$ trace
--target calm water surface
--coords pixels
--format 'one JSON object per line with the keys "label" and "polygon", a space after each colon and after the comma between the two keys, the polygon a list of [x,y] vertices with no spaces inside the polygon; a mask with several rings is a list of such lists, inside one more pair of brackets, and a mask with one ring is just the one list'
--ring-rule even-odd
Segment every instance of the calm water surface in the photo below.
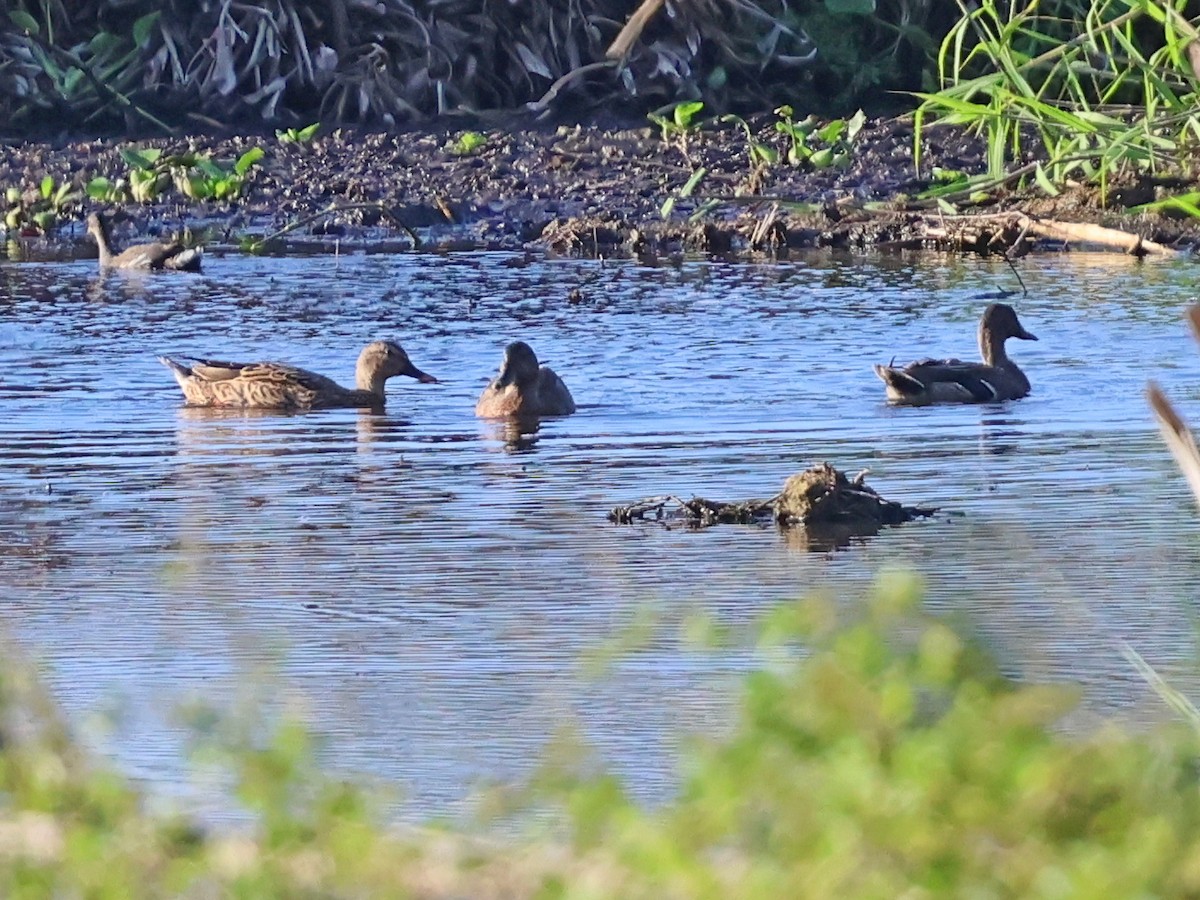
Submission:
{"label": "calm water surface", "polygon": [[[1115,648],[1126,639],[1186,691],[1199,692],[1193,637],[1200,572],[1200,519],[1150,420],[1141,392],[1150,376],[1200,420],[1200,358],[1181,318],[1196,297],[1194,266],[1082,254],[1022,261],[1030,296],[1014,301],[1024,324],[1042,340],[1011,345],[1035,386],[1030,399],[996,406],[891,409],[869,365],[928,354],[975,357],[975,324],[989,292],[1015,284],[1005,264],[962,258],[805,259],[761,265],[695,261],[671,267],[474,254],[285,259],[210,258],[204,276],[97,276],[90,262],[3,265],[0,277],[0,627],[41,662],[58,699],[81,722],[98,709],[120,709],[110,733],[94,738],[127,770],[167,793],[186,791],[178,706],[194,696],[231,707],[262,671],[269,696],[297,709],[328,739],[327,758],[349,769],[398,781],[407,793],[406,817],[455,813],[478,780],[519,776],[562,721],[573,718],[607,761],[649,799],[666,793],[680,734],[720,730],[729,720],[732,679],[746,658],[684,649],[671,629],[600,682],[582,676],[578,656],[618,631],[649,603],[670,623],[702,611],[730,624],[749,622],[769,602],[822,588],[852,606],[882,567],[907,564],[928,578],[928,603],[985,637],[1013,676],[1081,682],[1088,710],[1140,721],[1164,715]],[[851,473],[866,467],[884,495],[950,511],[832,553],[812,552],[774,530],[723,526],[699,533],[607,524],[608,508],[662,492],[732,499],[772,494],[787,475],[824,459]],[[157,352],[284,360],[350,380],[359,348],[375,336],[394,336],[442,386],[392,381],[388,413],[233,414],[187,409]],[[473,418],[472,405],[509,339],[524,338],[567,379],[581,411],[524,436]]]}

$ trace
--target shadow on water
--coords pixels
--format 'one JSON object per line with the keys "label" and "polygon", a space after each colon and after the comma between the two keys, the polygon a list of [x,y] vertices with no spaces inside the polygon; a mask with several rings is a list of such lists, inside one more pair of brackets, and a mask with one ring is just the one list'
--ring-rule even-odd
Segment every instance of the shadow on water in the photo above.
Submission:
{"label": "shadow on water", "polygon": [[[224,703],[243,689],[246,672],[274,666],[279,700],[295,704],[326,736],[336,765],[399,779],[409,791],[408,815],[455,811],[473,781],[519,774],[566,714],[579,717],[586,735],[645,798],[663,796],[680,732],[720,730],[729,715],[729,679],[744,657],[688,652],[669,630],[597,684],[579,676],[576,659],[652,602],[670,622],[702,610],[724,624],[747,623],[766,603],[824,588],[853,605],[881,566],[912,565],[929,579],[929,604],[959,617],[992,645],[1013,676],[1082,682],[1088,709],[1147,719],[1159,710],[1113,648],[1123,638],[1185,690],[1195,687],[1192,632],[1200,549],[1188,490],[1156,436],[1141,393],[1149,373],[1185,408],[1200,399],[1194,352],[1180,316],[1195,294],[1188,267],[1082,254],[1021,261],[1030,295],[1015,304],[1041,342],[1012,349],[1035,386],[1030,399],[992,407],[889,408],[870,364],[925,355],[973,357],[982,294],[1014,285],[1003,262],[933,257],[802,257],[771,265],[694,261],[658,266],[475,254],[282,259],[212,258],[201,276],[98,277],[91,262],[7,264],[0,269],[0,544],[0,621],[43,660],[61,702],[77,715],[119,696],[125,712],[106,748],[138,776],[177,790],[182,739],[170,706],[196,693]],[[882,495],[948,513],[814,553],[807,537],[733,525],[696,532],[606,524],[611,507],[650,495],[770,496],[788,475],[824,459],[850,473],[865,469]],[[391,384],[385,414],[340,409],[293,416],[187,409],[157,353],[288,361],[349,382],[360,347],[374,337],[394,337],[444,385]],[[520,337],[553,363],[581,405],[575,416],[519,425],[475,420],[471,410],[506,342]]]}

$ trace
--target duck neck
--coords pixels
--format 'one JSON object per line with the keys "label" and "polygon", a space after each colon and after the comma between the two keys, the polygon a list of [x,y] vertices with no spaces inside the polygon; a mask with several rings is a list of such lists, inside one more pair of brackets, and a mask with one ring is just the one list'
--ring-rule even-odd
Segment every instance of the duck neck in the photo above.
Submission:
{"label": "duck neck", "polygon": [[375,367],[360,361],[356,368],[356,388],[360,391],[373,394],[380,402],[384,401],[386,377]]}
{"label": "duck neck", "polygon": [[990,366],[1003,366],[1010,362],[1006,352],[1005,338],[985,327],[981,327],[979,333],[979,347],[984,364]]}
{"label": "duck neck", "polygon": [[106,223],[97,220],[96,226],[92,232],[95,238],[99,251],[99,260],[102,265],[106,265],[112,261],[114,255],[112,246]]}

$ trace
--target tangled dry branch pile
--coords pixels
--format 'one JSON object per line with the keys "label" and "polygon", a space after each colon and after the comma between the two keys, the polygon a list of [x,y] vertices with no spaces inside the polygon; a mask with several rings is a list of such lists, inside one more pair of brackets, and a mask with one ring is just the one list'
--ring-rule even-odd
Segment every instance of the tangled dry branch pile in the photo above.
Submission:
{"label": "tangled dry branch pile", "polygon": [[770,101],[771,85],[792,87],[815,49],[785,0],[670,0],[640,23],[626,54],[611,60],[605,54],[638,7],[635,0],[312,0],[12,0],[0,24],[0,118],[20,129],[53,119],[73,128],[115,123],[177,125],[189,117],[231,123],[371,122],[385,124],[453,111],[513,108],[561,91],[563,77],[576,73],[569,88],[590,103],[633,97],[641,110],[678,97]]}
{"label": "tangled dry branch pile", "polygon": [[682,525],[693,528],[704,528],[719,524],[766,524],[773,521],[783,528],[798,526],[830,540],[819,540],[810,548],[823,550],[852,536],[867,536],[877,533],[883,526],[899,524],[936,513],[934,508],[908,506],[885,499],[865,483],[865,471],[851,479],[828,463],[821,463],[790,476],[774,498],[726,502],[697,497],[686,500],[670,495],[649,498],[611,510],[607,516],[612,523],[625,525],[646,521],[656,522],[667,526]]}

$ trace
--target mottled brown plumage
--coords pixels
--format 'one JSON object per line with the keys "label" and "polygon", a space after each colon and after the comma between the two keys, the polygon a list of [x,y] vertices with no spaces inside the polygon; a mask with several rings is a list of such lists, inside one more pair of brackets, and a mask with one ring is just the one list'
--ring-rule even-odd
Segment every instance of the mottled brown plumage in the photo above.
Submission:
{"label": "mottled brown plumage", "polygon": [[978,340],[983,362],[974,363],[953,359],[925,359],[914,362],[903,368],[875,364],[874,369],[879,378],[885,382],[888,399],[895,403],[910,405],[926,405],[936,403],[977,403],[1019,399],[1029,394],[1031,387],[1025,373],[1007,356],[1005,341],[1012,337],[1027,340],[1037,340],[1036,336],[1024,329],[1011,305],[996,303],[988,306],[980,320]]}
{"label": "mottled brown plumage", "polygon": [[400,345],[389,341],[375,341],[364,348],[357,361],[355,389],[345,388],[325,376],[285,364],[269,362],[237,363],[186,358],[188,365],[163,355],[158,359],[172,371],[188,403],[196,406],[296,410],[337,407],[381,409],[386,403],[385,384],[389,377],[404,375],[425,383],[432,383],[438,380],[416,368]]}
{"label": "mottled brown plumage", "polygon": [[490,382],[478,400],[475,412],[479,417],[538,416],[554,416],[572,414],[576,407],[570,392],[559,376],[546,366],[539,366],[537,356],[527,343],[517,341],[508,345],[497,377]]}
{"label": "mottled brown plumage", "polygon": [[93,212],[87,216],[87,232],[94,237],[99,248],[99,261],[101,268],[164,269],[199,272],[202,259],[202,250],[198,248],[185,248],[177,242],[166,243],[154,242],[132,246],[119,253],[114,252],[107,224],[99,213]]}

